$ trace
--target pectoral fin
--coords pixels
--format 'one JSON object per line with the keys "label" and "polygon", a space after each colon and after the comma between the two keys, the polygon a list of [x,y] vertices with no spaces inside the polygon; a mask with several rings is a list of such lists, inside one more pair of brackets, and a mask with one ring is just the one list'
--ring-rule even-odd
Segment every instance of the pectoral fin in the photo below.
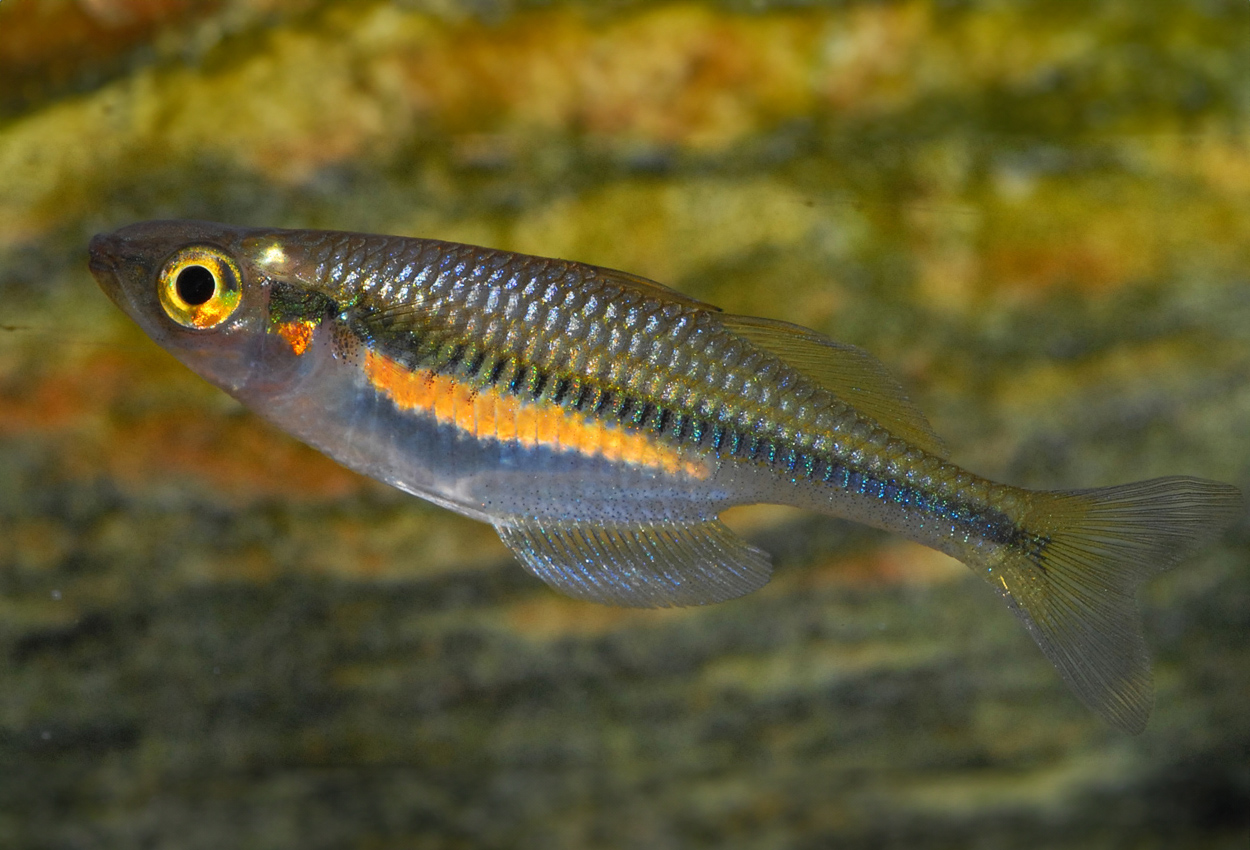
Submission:
{"label": "pectoral fin", "polygon": [[945,458],[949,452],[944,442],[934,431],[922,413],[907,397],[903,389],[883,364],[867,351],[852,345],[836,342],[806,328],[782,322],[745,316],[727,315],[719,317],[726,328],[778,357],[803,375],[831,392],[863,414],[873,419],[897,437],[912,443],[931,454]]}
{"label": "pectoral fin", "polygon": [[573,521],[518,521],[512,518],[495,526],[501,538],[530,571],[557,590],[574,597],[605,604],[635,607],[665,607],[709,604],[734,598],[761,588],[771,576],[769,555],[742,540],[716,519],[607,525]]}

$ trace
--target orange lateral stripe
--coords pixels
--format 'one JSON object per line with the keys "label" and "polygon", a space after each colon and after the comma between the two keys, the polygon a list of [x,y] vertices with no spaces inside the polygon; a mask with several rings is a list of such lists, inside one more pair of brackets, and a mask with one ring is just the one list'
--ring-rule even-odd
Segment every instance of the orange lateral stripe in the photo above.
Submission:
{"label": "orange lateral stripe", "polygon": [[539,414],[536,405],[530,404],[526,405],[518,405],[516,412],[517,434],[517,441],[526,446],[537,445],[537,421]]}
{"label": "orange lateral stripe", "polygon": [[452,425],[478,438],[504,441],[513,440],[528,448],[541,446],[645,466],[702,478],[708,477],[710,471],[705,463],[689,460],[678,451],[653,441],[643,434],[628,432],[618,427],[597,422],[581,414],[567,412],[556,406],[521,402],[516,397],[502,394],[492,388],[478,391],[450,377],[433,374],[427,370],[411,371],[394,361],[370,351],[365,355],[364,372],[371,385],[402,409],[430,412],[438,422]]}
{"label": "orange lateral stripe", "polygon": [[488,393],[493,397],[495,409],[496,427],[494,437],[501,441],[515,441],[518,436],[515,413],[516,405],[509,403],[509,399],[502,397],[495,393]]}
{"label": "orange lateral stripe", "polygon": [[488,435],[497,433],[497,428],[495,408],[496,408],[495,400],[490,394],[478,393],[474,399],[474,406],[476,417],[476,423],[474,433],[480,435]]}
{"label": "orange lateral stripe", "polygon": [[619,428],[613,428],[611,429],[604,429],[600,436],[599,449],[603,456],[610,460],[617,461],[622,459],[622,441],[623,435]]}

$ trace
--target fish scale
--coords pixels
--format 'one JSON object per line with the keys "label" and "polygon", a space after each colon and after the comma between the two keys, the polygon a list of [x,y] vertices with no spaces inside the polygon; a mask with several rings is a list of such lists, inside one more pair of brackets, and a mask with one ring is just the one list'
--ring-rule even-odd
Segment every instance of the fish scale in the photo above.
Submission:
{"label": "fish scale", "polygon": [[[600,390],[614,394],[615,406],[598,412],[639,428],[651,410],[673,406],[672,395],[688,399],[676,413],[684,422],[712,415],[741,429],[767,435],[763,441],[732,434],[733,454],[759,461],[762,450],[771,464],[788,449],[786,471],[793,472],[798,463],[795,452],[812,453],[811,440],[793,440],[809,424],[807,416],[793,417],[788,427],[770,415],[770,382],[779,366],[723,332],[711,334],[704,350],[691,358],[725,365],[721,399],[699,398],[699,374],[685,381],[673,369],[655,368],[683,346],[693,312],[604,285],[583,265],[516,256],[473,247],[424,242],[417,251],[397,252],[391,239],[348,238],[337,242],[321,241],[322,252],[308,252],[327,295],[355,303],[359,317],[349,321],[368,326],[370,314],[381,312],[380,324],[391,334],[417,331],[386,312],[393,300],[383,296],[375,306],[370,298],[389,278],[432,279],[421,301],[427,350],[471,341],[472,322],[479,318],[479,293],[519,290],[519,296],[507,299],[501,318],[508,322],[503,348],[521,360],[509,370],[510,389],[517,393],[516,373],[523,368],[531,396],[539,376],[578,367],[566,357],[571,314],[581,313],[590,325],[591,343],[600,329],[610,329],[601,368],[590,376],[606,383]],[[412,367],[446,368],[445,356],[412,357],[412,350],[422,350],[410,335],[397,347]],[[706,428],[670,432],[652,427],[658,439],[687,444],[691,436],[703,434]],[[813,389],[792,374],[781,380],[799,398],[811,397]],[[839,408],[845,422],[846,407],[824,392],[822,409]],[[873,440],[871,429],[861,437],[849,433],[850,445]],[[866,473],[877,473],[868,454]],[[489,349],[494,341],[488,334],[481,343]],[[402,288],[394,301],[407,304]],[[592,309],[584,309],[586,298],[594,298]],[[539,321],[543,304],[547,315]]]}
{"label": "fish scale", "polygon": [[981,478],[948,461],[945,447],[884,367],[864,351],[791,324],[728,314],[652,281],[584,264],[432,240],[306,230],[249,229],[202,222],[147,222],[92,239],[90,267],[109,296],[168,352],[266,418],[357,471],[491,524],[528,570],[561,592],[601,603],[643,606],[707,604],[747,594],[769,580],[769,558],[718,522],[718,513],[734,505],[762,502],[797,506],[881,527],[960,558],[994,587],[1081,701],[1120,729],[1136,733],[1145,727],[1153,700],[1148,655],[1134,597],[1138,584],[1208,540],[1241,511],[1240,493],[1226,484],[1179,476],[1083,491],[1030,491]]}
{"label": "fish scale", "polygon": [[[507,348],[521,360],[488,384],[506,376],[510,391],[538,396],[537,383],[547,384],[546,371],[561,373],[579,366],[567,357],[572,315],[579,313],[590,322],[592,342],[597,329],[610,327],[619,316],[620,326],[605,346],[604,366],[587,377],[605,382],[598,391],[612,394],[613,406],[593,406],[594,413],[640,428],[655,411],[698,426],[669,430],[651,425],[657,439],[701,449],[708,418],[734,424],[727,455],[775,464],[780,453],[787,472],[794,474],[802,457],[806,478],[824,469],[823,483],[831,483],[839,466],[834,458],[816,458],[812,440],[801,435],[812,430],[848,430],[844,441],[851,453],[864,455],[863,469],[852,470],[859,493],[865,494],[880,474],[876,456],[859,450],[865,446],[886,441],[887,431],[850,416],[847,406],[790,372],[777,376],[786,367],[721,331],[706,335],[706,348],[687,356],[704,362],[725,364],[721,398],[700,397],[699,388],[717,384],[714,370],[705,382],[697,372],[688,378],[662,364],[685,345],[693,312],[607,290],[579,265],[522,259],[491,264],[497,252],[458,247],[443,255],[425,245],[405,264],[383,250],[368,251],[366,246],[351,250],[347,259],[337,258],[319,263],[331,269],[322,280],[328,291],[345,298],[345,291],[334,286],[343,262],[362,263],[358,277],[379,282],[405,268],[443,269],[430,284],[424,303],[425,326],[445,329],[429,347],[443,340],[442,346],[471,344],[472,323],[479,317],[477,303],[483,290],[520,289],[521,298],[509,300],[502,317],[512,319],[505,339],[515,343]],[[784,414],[793,402],[818,398],[784,423],[770,414],[771,379],[790,392],[774,408]],[[387,300],[374,307],[366,296],[376,287],[363,284],[355,309],[365,317],[353,321],[368,325],[368,316],[377,310],[386,315]],[[447,368],[446,358],[408,359],[412,367]],[[380,321],[392,333],[415,330],[389,316]],[[909,471],[893,463],[887,475],[910,481]],[[709,452],[721,456],[724,437],[713,439]],[[397,347],[410,354],[415,342],[409,336]],[[550,305],[542,322],[538,321],[540,301]],[[966,500],[959,492],[942,495],[957,502]],[[684,398],[685,404],[673,410],[675,397]],[[831,413],[823,424],[816,423],[822,413]],[[489,349],[493,340],[488,336],[481,343]],[[565,283],[565,297],[561,300],[559,283]],[[595,306],[584,310],[588,297]],[[524,368],[524,382],[516,376]]]}

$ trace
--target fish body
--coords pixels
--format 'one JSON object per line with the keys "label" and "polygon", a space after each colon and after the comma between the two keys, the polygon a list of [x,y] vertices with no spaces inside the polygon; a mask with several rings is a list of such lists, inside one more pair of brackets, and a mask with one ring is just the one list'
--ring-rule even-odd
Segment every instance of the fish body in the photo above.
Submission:
{"label": "fish body", "polygon": [[995,587],[1084,703],[1121,729],[1144,729],[1152,701],[1149,664],[1133,594],[1138,584],[1216,534],[1241,508],[1237,489],[1217,482],[1176,477],[1087,491],[1037,492],[991,482],[950,463],[944,445],[882,365],[867,353],[792,324],[729,314],[641,277],[589,265],[433,240],[321,231],[240,228],[203,222],[178,221],[135,224],[91,241],[90,267],[109,296],[164,348],[254,411],[349,467],[491,525],[530,571],[565,594],[609,604],[656,606],[713,603],[748,593],[769,580],[769,557],[730,532],[716,517],[726,507],[757,502],[793,505],[881,527],[964,560]]}

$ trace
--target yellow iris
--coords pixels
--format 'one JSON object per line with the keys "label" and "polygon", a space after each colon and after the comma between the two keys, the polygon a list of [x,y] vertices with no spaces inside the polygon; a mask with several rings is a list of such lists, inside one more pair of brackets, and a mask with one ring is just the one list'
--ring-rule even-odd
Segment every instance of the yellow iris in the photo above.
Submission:
{"label": "yellow iris", "polygon": [[208,246],[192,246],[178,252],[165,266],[158,279],[158,293],[163,308],[171,319],[184,327],[201,330],[215,328],[227,320],[236,310],[241,300],[241,273],[237,264],[223,250]]}

